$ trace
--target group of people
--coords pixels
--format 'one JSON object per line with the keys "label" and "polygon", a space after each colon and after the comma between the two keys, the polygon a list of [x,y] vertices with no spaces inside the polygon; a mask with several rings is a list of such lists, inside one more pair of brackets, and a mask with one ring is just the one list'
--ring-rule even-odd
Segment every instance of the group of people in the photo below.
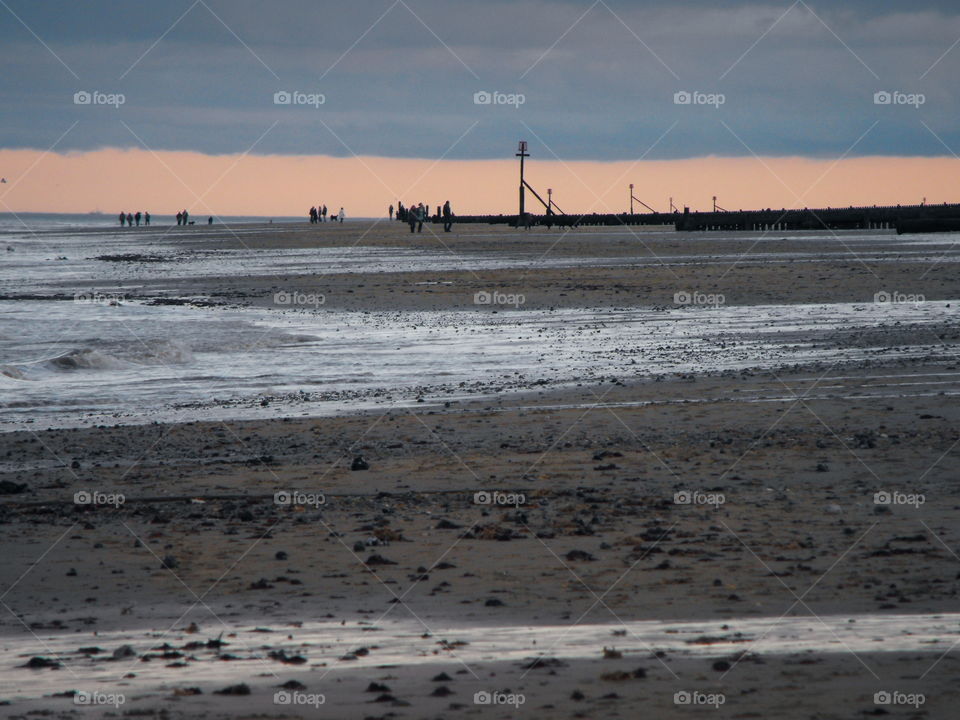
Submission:
{"label": "group of people", "polygon": [[[328,210],[326,205],[320,205],[316,207],[311,207],[309,212],[310,224],[327,221]],[[329,219],[330,222],[338,221],[343,224],[345,217],[345,212],[342,206],[338,213],[331,215]]]}
{"label": "group of people", "polygon": [[[125,212],[119,213],[119,221],[121,226],[138,227],[141,225],[141,219],[146,227],[151,224],[151,216],[149,212],[142,212],[139,211],[134,214]],[[189,212],[185,209],[176,214],[177,225],[184,225],[193,224],[189,219]],[[209,225],[213,225],[213,217],[209,216],[207,221]]]}
{"label": "group of people", "polygon": [[[392,204],[389,208],[389,216],[392,221],[395,213],[397,221],[409,223],[410,232],[422,232],[423,222],[429,218],[429,205],[425,206],[422,202],[408,208],[398,201],[396,213]],[[449,200],[446,200],[442,207],[438,205],[434,219],[437,223],[442,220],[445,232],[451,232],[454,217]]]}
{"label": "group of people", "polygon": [[139,227],[142,219],[145,225],[149,226],[151,218],[150,213],[138,211],[134,214],[122,212],[119,215],[120,226],[125,226],[134,227],[134,224]]}

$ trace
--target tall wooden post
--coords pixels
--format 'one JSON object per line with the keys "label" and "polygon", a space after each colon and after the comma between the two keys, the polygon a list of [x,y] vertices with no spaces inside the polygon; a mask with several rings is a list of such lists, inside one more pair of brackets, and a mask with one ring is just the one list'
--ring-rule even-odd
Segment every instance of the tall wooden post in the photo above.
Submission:
{"label": "tall wooden post", "polygon": [[518,151],[515,155],[520,158],[520,173],[519,196],[519,207],[518,224],[524,221],[525,211],[525,192],[524,169],[524,159],[530,155],[527,152],[527,141],[519,140]]}

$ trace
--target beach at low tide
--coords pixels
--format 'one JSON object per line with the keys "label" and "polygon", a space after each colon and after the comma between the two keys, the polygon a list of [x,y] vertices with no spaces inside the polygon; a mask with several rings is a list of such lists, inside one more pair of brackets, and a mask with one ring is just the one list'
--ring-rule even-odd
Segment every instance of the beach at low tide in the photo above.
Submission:
{"label": "beach at low tide", "polygon": [[[77,708],[72,690],[124,700],[81,710],[211,717],[633,717],[639,706],[661,717],[685,717],[706,705],[720,716],[845,718],[884,710],[902,717],[943,717],[956,702],[960,528],[957,523],[958,261],[955,236],[897,236],[886,232],[697,234],[606,228],[522,232],[478,225],[412,235],[396,222],[46,230],[6,233],[0,321],[0,520],[4,540],[2,644],[7,658],[0,695],[12,717],[42,708],[64,718]],[[242,684],[250,695],[212,694]]]}

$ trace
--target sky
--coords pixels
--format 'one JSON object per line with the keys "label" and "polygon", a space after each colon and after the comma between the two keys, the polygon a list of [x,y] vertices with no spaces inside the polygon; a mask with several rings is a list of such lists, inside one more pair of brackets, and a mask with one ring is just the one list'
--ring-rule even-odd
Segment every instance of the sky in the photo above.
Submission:
{"label": "sky", "polygon": [[960,169],[960,102],[955,89],[960,63],[960,4],[941,1],[725,1],[527,0],[482,2],[454,0],[272,0],[111,0],[0,0],[0,177],[0,211],[149,209],[161,214],[194,204],[202,213],[298,215],[317,202],[346,207],[350,216],[378,216],[391,201],[451,202],[462,212],[515,212],[517,140],[529,141],[531,182],[542,192],[549,186],[565,211],[623,211],[629,182],[658,210],[674,200],[702,210],[716,193],[725,207],[837,205],[959,200],[949,181]]}

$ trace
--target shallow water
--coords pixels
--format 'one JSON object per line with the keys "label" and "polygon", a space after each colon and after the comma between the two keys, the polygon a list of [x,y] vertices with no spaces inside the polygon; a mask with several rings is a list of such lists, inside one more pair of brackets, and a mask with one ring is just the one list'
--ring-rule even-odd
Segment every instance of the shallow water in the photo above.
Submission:
{"label": "shallow water", "polygon": [[[162,282],[163,293],[182,298],[196,294],[198,285],[189,279],[231,276],[307,274],[562,266],[759,263],[789,260],[851,261],[851,250],[882,261],[935,259],[954,251],[954,236],[896,236],[874,233],[788,236],[808,250],[772,254],[759,251],[779,238],[747,237],[756,253],[654,257],[638,242],[636,255],[624,257],[568,257],[559,252],[540,259],[532,254],[467,254],[365,246],[290,250],[211,250],[207,229],[173,229],[141,234],[118,228],[93,232],[5,233],[0,240],[11,251],[0,254],[0,285],[9,300],[0,300],[0,430],[23,426],[56,427],[112,423],[265,417],[280,414],[320,415],[492,395],[610,379],[647,379],[666,374],[778,368],[811,363],[851,363],[912,357],[951,357],[932,329],[954,318],[957,302],[832,304],[746,307],[665,305],[673,298],[637,298],[648,307],[621,309],[528,310],[522,306],[427,312],[355,312],[328,310],[318,300],[314,306],[238,309],[142,304],[124,299],[124,292],[143,284]],[[559,250],[570,240],[630,238],[635,231],[596,228],[556,235]],[[157,262],[106,262],[94,257],[132,253],[156,256]],[[221,236],[233,240],[264,229],[240,224]],[[301,232],[302,225],[275,225],[272,233]],[[717,235],[711,242],[744,243],[745,237]],[[80,292],[79,300],[37,300],[31,294],[69,298]],[[857,343],[858,333],[870,330],[873,341]]]}
{"label": "shallow water", "polygon": [[[297,311],[281,313],[271,309],[212,310],[180,306],[110,305],[25,300],[0,302],[0,427],[13,427],[32,420],[37,427],[181,419],[275,416],[279,410],[315,414],[414,402],[424,394],[436,399],[527,390],[534,384],[563,385],[609,378],[647,378],[662,374],[779,367],[816,362],[847,362],[898,357],[934,357],[938,351],[935,333],[922,331],[951,318],[957,303],[883,304],[638,308],[623,310],[533,310],[404,312]],[[900,333],[912,327],[909,343],[874,348],[841,341],[865,329]]]}
{"label": "shallow water", "polygon": [[[283,674],[284,679],[311,672],[311,683],[327,675],[375,666],[453,663],[460,667],[492,662],[526,662],[536,658],[575,659],[600,658],[604,647],[614,647],[625,656],[647,661],[653,651],[664,651],[670,657],[727,657],[745,652],[760,655],[909,652],[930,654],[930,664],[960,639],[960,614],[862,615],[772,617],[702,621],[641,621],[611,624],[479,626],[430,623],[429,627],[414,621],[340,623],[305,623],[300,627],[276,625],[225,632],[223,648],[183,647],[188,643],[204,644],[209,638],[181,632],[137,631],[36,635],[25,632],[0,640],[7,668],[0,675],[0,697],[31,698],[72,687],[129,690],[186,684],[238,682],[254,673]],[[155,658],[148,664],[137,658],[109,659],[114,650],[128,644],[140,655],[176,651],[184,657]],[[14,669],[36,655],[62,662],[60,671]],[[267,655],[282,649],[287,656],[302,655],[304,664],[282,664]],[[103,652],[91,655],[77,652],[80,647],[98,646]],[[232,655],[230,663],[221,659],[220,654]],[[356,654],[361,647],[370,652]]]}
{"label": "shallow water", "polygon": [[[569,234],[555,232],[530,235],[557,241],[549,254],[509,252],[490,253],[462,252],[451,247],[430,251],[397,247],[373,247],[360,244],[306,249],[210,249],[217,241],[243,245],[245,236],[264,233],[264,227],[239,224],[226,229],[177,228],[141,233],[116,227],[97,232],[0,233],[0,279],[3,287],[20,294],[68,293],[89,289],[93,282],[100,290],[134,289],[146,282],[166,281],[169,292],[178,293],[177,280],[224,277],[309,275],[502,269],[509,268],[622,267],[693,265],[757,265],[788,262],[831,263],[841,261],[872,263],[896,262],[908,257],[914,263],[937,263],[960,256],[957,234],[901,236],[874,233],[829,235],[810,234],[795,236],[710,236],[711,243],[749,243],[746,251],[711,254],[654,254],[645,243],[642,230],[579,229]],[[622,256],[564,256],[565,245],[593,239],[600,249],[605,239],[636,240],[635,253]],[[815,246],[803,251],[765,252],[764,246],[785,240]],[[148,255],[148,262],[97,260],[99,256]],[[302,231],[302,226],[285,222],[269,229],[275,235]],[[486,237],[483,232],[463,236]]]}

